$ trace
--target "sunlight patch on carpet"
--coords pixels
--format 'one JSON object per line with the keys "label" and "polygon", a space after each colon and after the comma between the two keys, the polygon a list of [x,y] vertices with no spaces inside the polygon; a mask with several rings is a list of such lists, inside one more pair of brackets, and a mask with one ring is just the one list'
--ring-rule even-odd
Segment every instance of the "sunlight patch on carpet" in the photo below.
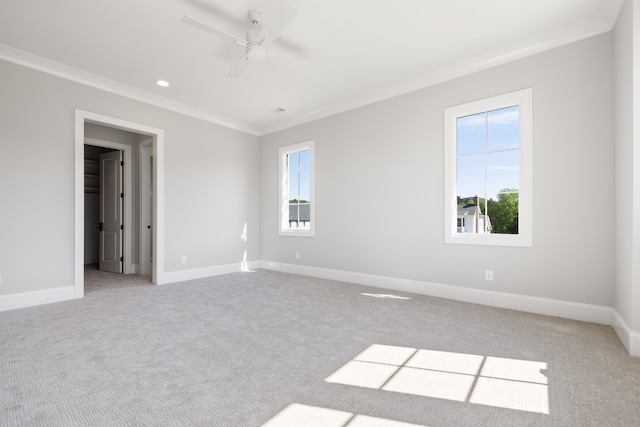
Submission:
{"label": "sunlight patch on carpet", "polygon": [[439,351],[373,344],[324,380],[327,382],[408,394],[539,413],[549,414],[548,387],[548,380],[545,374],[548,365],[543,362],[530,361]]}
{"label": "sunlight patch on carpet", "polygon": [[348,412],[294,403],[288,406],[261,427],[368,427],[427,427],[421,425],[413,424],[380,418],[356,414]]}

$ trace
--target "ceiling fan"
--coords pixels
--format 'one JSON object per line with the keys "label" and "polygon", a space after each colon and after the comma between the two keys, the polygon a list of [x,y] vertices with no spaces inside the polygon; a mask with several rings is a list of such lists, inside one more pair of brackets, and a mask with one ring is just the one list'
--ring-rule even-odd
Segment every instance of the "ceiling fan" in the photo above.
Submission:
{"label": "ceiling fan", "polygon": [[224,30],[206,23],[190,16],[186,14],[182,19],[183,22],[197,28],[210,33],[224,39],[231,41],[245,48],[245,53],[234,66],[227,75],[227,77],[238,77],[251,62],[257,62],[264,61],[267,56],[276,56],[269,47],[273,42],[292,21],[298,15],[298,11],[285,0],[281,4],[266,25],[262,25],[262,14],[258,11],[252,10],[247,13],[248,17],[251,23],[251,27],[246,31],[246,39],[236,36]]}

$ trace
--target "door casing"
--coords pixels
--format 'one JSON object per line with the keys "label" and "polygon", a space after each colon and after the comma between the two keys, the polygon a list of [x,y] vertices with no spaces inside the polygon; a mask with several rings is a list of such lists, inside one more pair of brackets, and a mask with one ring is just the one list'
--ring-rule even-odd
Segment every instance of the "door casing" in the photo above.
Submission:
{"label": "door casing", "polygon": [[[85,140],[92,145],[97,141],[90,138],[85,138],[84,131],[85,123],[93,123],[153,137],[153,174],[154,191],[153,210],[153,251],[152,284],[164,284],[163,270],[164,264],[164,229],[163,225],[164,215],[164,130],[103,115],[76,109],[75,114],[75,210],[74,279],[74,298],[80,298],[84,297],[84,150]],[[108,147],[124,151],[125,170],[125,223],[132,224],[132,213],[126,207],[132,205],[131,200],[127,201],[127,197],[131,197],[132,191],[132,173],[131,169],[132,161],[132,147],[121,144],[101,142],[116,145]],[[131,261],[131,254],[127,254],[127,247],[131,248],[132,231],[125,228],[124,239],[125,273],[134,273]]]}

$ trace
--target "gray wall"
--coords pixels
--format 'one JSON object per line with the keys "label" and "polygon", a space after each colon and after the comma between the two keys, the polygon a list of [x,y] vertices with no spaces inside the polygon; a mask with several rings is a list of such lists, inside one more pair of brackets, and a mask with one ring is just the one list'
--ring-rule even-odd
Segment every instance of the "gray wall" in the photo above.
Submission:
{"label": "gray wall", "polygon": [[[0,295],[4,295],[74,285],[74,108],[163,129],[165,133],[165,272],[186,270],[241,262],[245,249],[249,261],[259,259],[259,197],[256,189],[259,185],[259,150],[257,137],[168,111],[0,60],[0,176],[0,273],[2,277]],[[239,239],[246,221],[250,237],[246,243]],[[180,265],[180,255],[187,255],[189,263]]]}
{"label": "gray wall", "polygon": [[[74,108],[81,109],[165,130],[165,273],[241,262],[245,249],[249,260],[275,261],[610,306],[614,305],[615,272],[625,272],[626,266],[614,267],[614,231],[612,208],[614,204],[614,116],[612,34],[606,34],[485,71],[260,138],[141,103],[0,60],[0,192],[0,253],[1,295],[73,285],[74,185]],[[533,248],[520,248],[444,245],[443,240],[443,108],[526,87],[534,88],[534,201]],[[316,238],[279,237],[278,233],[278,147],[312,139],[316,141]],[[616,304],[624,314],[632,309],[624,300],[638,294],[623,281],[618,287]],[[493,268],[496,280],[486,283],[483,272]],[[249,242],[240,240],[246,222]],[[180,264],[181,255],[188,255],[188,264]],[[617,130],[629,128],[624,123],[615,125]]]}
{"label": "gray wall", "polygon": [[[262,228],[261,251],[263,260],[364,273],[608,306],[613,305],[614,253],[614,228],[611,211],[614,205],[613,94],[612,34],[606,34],[438,85],[262,137],[261,141],[262,187]],[[533,195],[533,248],[526,248],[444,245],[443,214],[443,111],[446,107],[527,87],[533,87]],[[278,147],[315,139],[316,238],[283,237],[278,235]],[[484,269],[494,269],[494,282],[484,281]],[[295,251],[301,252],[300,260],[295,259]]]}

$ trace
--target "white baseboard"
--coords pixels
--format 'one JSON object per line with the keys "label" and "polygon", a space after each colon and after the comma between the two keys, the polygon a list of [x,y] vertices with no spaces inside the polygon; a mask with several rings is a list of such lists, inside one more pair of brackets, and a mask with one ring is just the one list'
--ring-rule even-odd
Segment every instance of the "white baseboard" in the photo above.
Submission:
{"label": "white baseboard", "polygon": [[640,357],[640,333],[632,330],[618,312],[614,311],[613,321],[611,325],[630,355]]}
{"label": "white baseboard", "polygon": [[258,268],[261,265],[260,261],[252,261],[247,263],[237,263],[203,268],[170,272],[165,272],[163,275],[162,284],[166,284],[215,276],[250,270]]}
{"label": "white baseboard", "polygon": [[[640,333],[632,330],[621,316],[611,307],[601,306],[500,292],[483,290],[426,282],[345,271],[298,265],[265,261],[254,261],[247,263],[237,263],[204,268],[163,273],[163,284],[172,283],[251,270],[258,268],[352,283],[392,290],[412,293],[540,314],[608,325],[612,326],[627,350],[633,356],[640,356]],[[49,289],[8,295],[0,295],[0,312],[75,299],[74,286]]]}
{"label": "white baseboard", "polygon": [[613,325],[614,310],[609,307],[536,297],[500,292],[483,290],[404,279],[358,273],[340,270],[336,270],[282,263],[262,261],[261,268],[271,270],[322,278],[359,284],[399,291],[419,294],[509,309],[608,325]]}
{"label": "white baseboard", "polygon": [[57,288],[6,295],[0,295],[0,311],[4,311],[35,306],[63,301],[70,300],[75,298],[75,286],[67,286]]}
{"label": "white baseboard", "polygon": [[[5,295],[0,295],[0,312],[11,310],[70,300],[75,298],[75,287],[72,286]],[[260,267],[260,261],[254,261],[246,263],[240,263],[174,272],[164,273],[162,284],[165,284],[202,278],[255,269]],[[134,265],[135,270],[139,269],[139,265]]]}

